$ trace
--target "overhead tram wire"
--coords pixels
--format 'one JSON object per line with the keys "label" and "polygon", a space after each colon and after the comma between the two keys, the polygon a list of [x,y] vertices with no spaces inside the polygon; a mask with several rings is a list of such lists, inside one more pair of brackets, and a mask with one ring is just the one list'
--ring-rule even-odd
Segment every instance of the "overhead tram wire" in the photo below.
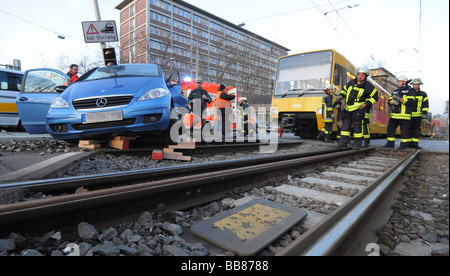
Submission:
{"label": "overhead tram wire", "polygon": [[[372,54],[368,51],[366,46],[363,44],[343,18],[338,11],[342,9],[336,9],[333,4],[330,0],[328,0],[329,3],[332,7],[338,16],[349,30],[356,39],[364,49],[366,52],[372,59],[375,63],[379,63],[377,61]],[[348,8],[352,8],[355,7],[355,6],[348,6]],[[327,14],[328,13],[324,14],[326,16]],[[356,6],[360,6],[358,5],[360,4],[356,5]]]}
{"label": "overhead tram wire", "polygon": [[357,54],[358,52],[354,50],[351,46],[339,31],[334,25],[331,21],[326,15],[320,8],[313,0],[310,0],[320,12],[320,13],[324,15],[327,20],[332,26],[350,50],[358,56],[358,59],[362,60]]}
{"label": "overhead tram wire", "polygon": [[75,39],[83,40],[83,39],[76,37],[75,37],[64,35],[60,33],[45,27],[18,16],[4,10],[0,9],[0,11],[14,17],[24,21],[30,24],[34,25],[38,27],[54,33],[57,34],[58,38],[64,39],[65,37],[69,37]]}
{"label": "overhead tram wire", "polygon": [[[314,9],[318,6],[314,7],[310,7],[297,10],[286,12],[275,14],[260,17],[244,20],[241,21],[245,22],[254,21],[268,18],[273,17],[275,17],[283,15],[291,14],[308,10]],[[350,1],[351,0],[345,0],[341,1],[335,3],[337,4]],[[319,7],[329,6],[327,4],[325,5],[320,5]]]}

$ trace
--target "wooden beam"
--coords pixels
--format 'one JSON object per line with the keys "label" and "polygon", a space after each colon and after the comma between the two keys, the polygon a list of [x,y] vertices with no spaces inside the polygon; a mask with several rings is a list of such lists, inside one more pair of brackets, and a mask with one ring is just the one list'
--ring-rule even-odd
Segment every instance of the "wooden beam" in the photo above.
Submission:
{"label": "wooden beam", "polygon": [[108,145],[109,147],[121,150],[125,150],[129,149],[130,143],[130,141],[128,140],[119,140],[113,139],[115,140],[110,140],[108,141]]}
{"label": "wooden beam", "polygon": [[170,145],[169,148],[172,149],[195,149],[196,147],[196,143],[193,141],[189,142],[183,142],[176,145]]}

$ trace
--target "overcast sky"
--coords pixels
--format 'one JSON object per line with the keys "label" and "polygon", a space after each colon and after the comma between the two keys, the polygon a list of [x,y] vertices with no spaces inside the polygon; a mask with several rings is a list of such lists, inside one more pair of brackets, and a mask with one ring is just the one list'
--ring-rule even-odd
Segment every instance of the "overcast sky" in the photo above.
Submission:
{"label": "overcast sky", "polygon": [[[381,64],[396,75],[404,74],[410,78],[421,77],[424,83],[423,90],[430,95],[431,110],[434,114],[443,113],[445,103],[449,98],[449,0],[430,0],[422,1],[422,29],[420,29],[420,0],[251,0],[187,0],[187,2],[235,24],[246,23],[244,28],[290,49],[292,54],[308,51],[333,48],[347,57],[356,66],[370,62],[375,66]],[[76,61],[87,55],[101,55],[99,44],[86,44],[83,37],[81,21],[96,21],[92,0],[0,0],[0,34],[2,38],[0,45],[0,64],[12,64],[13,59],[20,59],[24,70],[44,66],[57,68],[60,56],[65,56]],[[98,0],[102,20],[115,20],[119,26],[119,12],[115,8],[122,0]],[[66,36],[64,40],[58,38],[58,33]]]}

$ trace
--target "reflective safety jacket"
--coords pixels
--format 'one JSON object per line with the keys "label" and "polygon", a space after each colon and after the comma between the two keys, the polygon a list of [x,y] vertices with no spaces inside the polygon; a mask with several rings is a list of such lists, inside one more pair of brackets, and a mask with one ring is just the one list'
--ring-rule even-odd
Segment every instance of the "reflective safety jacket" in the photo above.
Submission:
{"label": "reflective safety jacket", "polygon": [[351,112],[355,111],[361,108],[366,103],[366,108],[370,110],[377,101],[378,97],[378,92],[374,86],[367,81],[362,85],[358,86],[356,78],[345,85],[343,89],[340,94],[345,98],[345,110]]}
{"label": "reflective safety jacket", "polygon": [[422,117],[422,115],[427,115],[429,110],[429,103],[427,93],[423,91],[419,90],[419,92],[418,92],[414,90],[415,94],[416,106],[413,107],[412,113],[412,117]]}
{"label": "reflective safety jacket", "polygon": [[218,91],[216,95],[216,100],[215,104],[217,108],[231,108],[231,103],[230,101],[235,99],[235,96],[233,95],[228,95],[226,92],[222,91]]}
{"label": "reflective safety jacket", "polygon": [[[395,90],[393,94],[389,99],[388,104],[393,107],[390,116],[391,119],[411,120],[411,116],[413,108],[415,104],[415,91],[411,87],[407,85],[406,87],[402,87]],[[393,98],[394,95],[398,95],[400,97],[400,101],[398,105],[395,105],[395,101]]]}
{"label": "reflective safety jacket", "polygon": [[71,71],[70,70],[67,74],[71,79],[72,83],[74,83],[78,78],[78,76],[76,74]]}
{"label": "reflective safety jacket", "polygon": [[323,97],[322,104],[322,110],[323,122],[326,123],[333,123],[334,121],[333,117],[332,119],[333,109],[333,102],[332,104],[333,96],[331,95],[326,95]]}

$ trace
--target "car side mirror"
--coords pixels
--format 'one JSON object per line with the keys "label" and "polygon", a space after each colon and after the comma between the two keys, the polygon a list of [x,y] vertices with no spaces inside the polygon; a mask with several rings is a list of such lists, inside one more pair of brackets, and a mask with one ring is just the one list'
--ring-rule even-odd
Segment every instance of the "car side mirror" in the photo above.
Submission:
{"label": "car side mirror", "polygon": [[65,91],[68,86],[62,85],[60,86],[56,86],[55,89],[56,92],[61,93]]}

